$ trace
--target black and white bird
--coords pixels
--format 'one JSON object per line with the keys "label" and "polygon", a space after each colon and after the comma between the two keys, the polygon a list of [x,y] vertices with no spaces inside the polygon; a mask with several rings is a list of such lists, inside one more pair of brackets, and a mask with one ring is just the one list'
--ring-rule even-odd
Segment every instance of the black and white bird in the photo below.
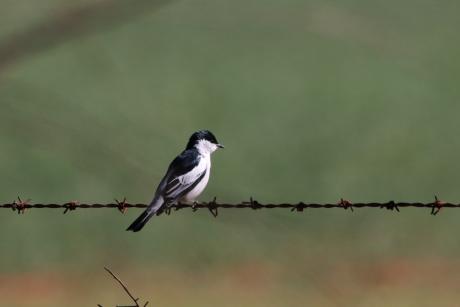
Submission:
{"label": "black and white bird", "polygon": [[194,202],[198,196],[202,193],[208,182],[210,174],[211,162],[211,154],[219,148],[225,147],[219,143],[214,135],[209,130],[201,130],[192,134],[184,151],[172,161],[165,175],[158,186],[153,199],[147,208],[126,230],[135,232],[140,231],[152,216],[160,214],[169,205],[176,202],[189,203]]}

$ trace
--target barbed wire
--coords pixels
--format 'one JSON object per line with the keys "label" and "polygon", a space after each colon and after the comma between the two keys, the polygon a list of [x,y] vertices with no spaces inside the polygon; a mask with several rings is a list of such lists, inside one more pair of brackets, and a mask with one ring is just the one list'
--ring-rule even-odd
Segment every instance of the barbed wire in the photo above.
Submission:
{"label": "barbed wire", "polygon": [[[392,210],[399,212],[401,208],[413,207],[416,208],[426,208],[431,209],[431,215],[437,215],[442,208],[460,208],[460,204],[445,202],[440,200],[435,196],[434,201],[426,203],[420,202],[403,202],[389,201],[384,203],[380,202],[361,202],[353,203],[350,201],[343,199],[336,203],[307,203],[303,202],[295,203],[261,203],[251,197],[248,201],[233,204],[229,203],[218,203],[216,198],[209,202],[202,202],[190,204],[178,203],[169,205],[162,211],[169,215],[173,211],[177,211],[183,209],[191,209],[196,212],[199,209],[208,209],[214,217],[218,217],[218,209],[251,209],[255,210],[264,209],[273,209],[277,208],[284,209],[289,209],[294,212],[302,212],[306,209],[330,209],[334,208],[349,209],[352,211],[357,208],[371,208]],[[19,197],[11,203],[0,204],[0,208],[11,209],[19,214],[23,214],[28,209],[42,209],[46,208],[51,209],[64,209],[63,213],[65,214],[71,210],[82,209],[117,208],[121,213],[125,213],[128,208],[145,208],[149,205],[141,203],[128,203],[126,198],[120,201],[116,199],[112,202],[108,203],[81,203],[77,201],[72,201],[60,204],[54,203],[31,203],[30,199],[24,201]]]}

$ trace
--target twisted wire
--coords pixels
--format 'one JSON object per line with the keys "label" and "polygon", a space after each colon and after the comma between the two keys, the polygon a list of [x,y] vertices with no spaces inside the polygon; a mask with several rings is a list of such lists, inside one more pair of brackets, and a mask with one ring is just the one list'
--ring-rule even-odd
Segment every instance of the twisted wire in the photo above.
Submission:
{"label": "twisted wire", "polygon": [[[336,203],[307,203],[303,202],[295,203],[260,203],[252,198],[248,201],[243,201],[239,203],[218,203],[215,197],[212,201],[189,204],[180,203],[170,204],[165,210],[166,214],[170,214],[172,210],[177,211],[183,209],[191,209],[195,211],[199,209],[208,209],[214,216],[218,216],[218,209],[251,209],[255,210],[264,209],[273,209],[277,208],[284,209],[289,209],[292,211],[301,212],[307,209],[330,209],[334,208],[349,209],[352,211],[357,208],[373,208],[393,210],[399,212],[401,208],[406,208],[410,207],[419,208],[427,208],[431,209],[431,214],[436,215],[443,208],[460,208],[460,204],[440,201],[436,196],[434,202],[397,202],[393,201],[385,202],[361,202],[353,203],[347,200],[341,199]],[[0,204],[0,208],[11,209],[19,214],[23,213],[28,209],[64,209],[64,213],[78,209],[116,208],[123,213],[129,208],[145,208],[149,205],[141,203],[130,203],[126,201],[126,198],[121,201],[116,200],[108,203],[81,203],[77,201],[73,201],[59,204],[57,203],[30,203],[30,200],[22,201],[19,196],[18,199],[10,203]]]}

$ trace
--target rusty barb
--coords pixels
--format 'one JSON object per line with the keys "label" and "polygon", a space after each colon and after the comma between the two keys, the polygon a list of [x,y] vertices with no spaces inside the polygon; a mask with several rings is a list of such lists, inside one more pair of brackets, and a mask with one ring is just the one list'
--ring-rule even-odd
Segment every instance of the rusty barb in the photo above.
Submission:
{"label": "rusty barb", "polygon": [[353,213],[354,209],[353,211],[353,204],[349,201],[342,198],[341,198],[338,204],[338,205],[342,207],[346,210],[346,209],[350,208],[350,209]]}
{"label": "rusty barb", "polygon": [[[210,202],[196,202],[192,204],[176,203],[170,204],[163,211],[168,215],[175,211],[188,208],[195,212],[201,209],[207,209],[216,218],[219,214],[219,209],[250,209],[254,210],[267,209],[288,209],[293,212],[302,212],[306,209],[329,209],[336,208],[349,209],[353,212],[359,208],[377,208],[400,212],[400,208],[406,208],[410,207],[419,208],[426,208],[431,210],[431,215],[436,215],[444,208],[460,208],[460,204],[450,203],[442,201],[436,196],[433,202],[424,203],[420,202],[397,202],[393,200],[386,202],[352,202],[343,198],[337,203],[307,203],[303,202],[295,203],[262,203],[250,197],[249,201],[244,201],[240,203],[218,203],[216,196]],[[116,199],[110,203],[82,203],[76,200],[60,204],[54,203],[36,203],[32,204],[30,199],[23,201],[18,195],[17,199],[10,203],[0,204],[0,209],[8,207],[19,214],[24,214],[27,209],[64,209],[63,214],[80,209],[113,208],[124,214],[130,208],[145,208],[149,205],[140,203],[129,203],[125,197],[120,201]]]}
{"label": "rusty barb", "polygon": [[20,197],[18,195],[17,200],[17,201],[15,200],[11,205],[11,207],[13,211],[17,211],[18,214],[24,214],[26,209],[30,207],[29,202],[32,200],[30,199],[25,200],[27,201],[22,201]]}
{"label": "rusty barb", "polygon": [[71,202],[63,204],[63,205],[65,209],[63,213],[64,214],[65,214],[69,211],[71,211],[76,210],[77,206],[80,203],[77,201],[71,201]]}
{"label": "rusty barb", "polygon": [[117,205],[117,209],[123,214],[127,211],[128,207],[127,206],[126,197],[124,197],[122,201],[120,201],[116,199],[114,199]]}
{"label": "rusty barb", "polygon": [[433,204],[431,212],[431,215],[437,215],[446,204],[446,202],[444,202],[438,199],[438,198],[435,194],[435,202]]}

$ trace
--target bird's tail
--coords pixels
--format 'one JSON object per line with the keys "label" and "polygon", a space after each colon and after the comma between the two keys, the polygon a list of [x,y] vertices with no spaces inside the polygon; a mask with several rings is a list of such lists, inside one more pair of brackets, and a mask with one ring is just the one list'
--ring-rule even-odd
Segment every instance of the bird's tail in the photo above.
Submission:
{"label": "bird's tail", "polygon": [[137,232],[141,230],[149,220],[152,217],[160,210],[161,210],[164,203],[164,199],[160,196],[161,197],[155,197],[152,201],[147,209],[125,230],[130,231]]}

